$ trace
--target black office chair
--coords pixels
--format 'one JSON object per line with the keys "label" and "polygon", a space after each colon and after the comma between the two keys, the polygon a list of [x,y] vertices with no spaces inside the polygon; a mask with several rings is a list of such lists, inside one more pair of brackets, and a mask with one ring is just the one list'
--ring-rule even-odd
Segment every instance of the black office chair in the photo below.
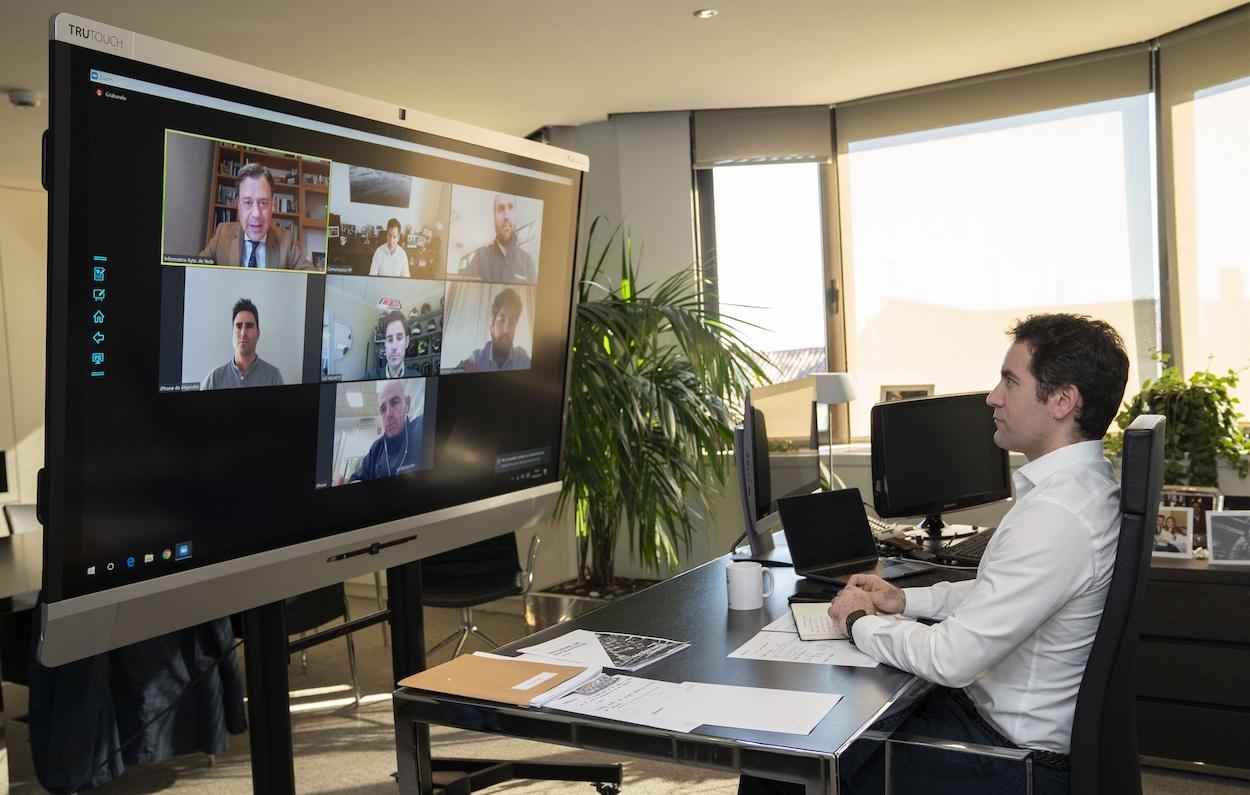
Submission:
{"label": "black office chair", "polygon": [[[287,634],[303,637],[306,633],[340,618],[345,622],[350,620],[350,613],[343,583],[337,583],[313,591],[284,599],[284,617]],[[345,637],[352,693],[356,708],[360,705],[360,691],[353,637],[350,631]],[[301,649],[301,672],[307,672],[307,652]]]}
{"label": "black office chair", "polygon": [[509,596],[526,594],[532,586],[534,567],[540,540],[535,534],[529,548],[526,568],[521,567],[514,533],[509,533],[432,556],[422,561],[422,601],[425,606],[460,608],[461,620],[458,629],[429,649],[426,655],[432,655],[453,641],[457,641],[452,657],[459,656],[470,636],[474,636],[492,649],[499,645],[476,627],[473,620],[472,607]]}
{"label": "black office chair", "polygon": [[1140,607],[1146,585],[1163,478],[1165,416],[1141,415],[1125,430],[1121,475],[1121,526],[1113,573],[1099,626],[1080,687],[1071,736],[1071,792],[1075,795],[1102,793],[1141,793],[1141,786],[1135,713],[1136,663]]}

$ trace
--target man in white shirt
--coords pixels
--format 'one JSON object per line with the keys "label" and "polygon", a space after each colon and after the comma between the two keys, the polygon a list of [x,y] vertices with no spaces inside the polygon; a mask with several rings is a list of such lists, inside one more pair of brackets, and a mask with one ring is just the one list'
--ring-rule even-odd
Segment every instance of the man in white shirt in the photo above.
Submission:
{"label": "man in white shirt", "polygon": [[[899,728],[902,733],[1040,750],[1034,781],[1038,793],[1068,792],[1067,756],[1078,689],[1097,629],[1111,576],[1120,524],[1119,490],[1100,442],[1121,404],[1129,365],[1120,336],[1106,323],[1081,316],[1056,314],[1032,316],[1014,326],[999,382],[986,400],[994,409],[994,440],[999,447],[1024,453],[1030,461],[1013,475],[1016,500],[986,549],[975,580],[902,590],[873,575],[854,575],[828,608],[831,618],[868,655],[940,686]],[[896,793],[1024,792],[1023,765],[931,749],[900,746],[893,751],[892,773]],[[881,753],[854,768],[856,760],[848,758],[843,770],[847,792],[881,792]],[[915,621],[893,622],[879,616],[896,613],[939,621],[931,626]],[[743,792],[784,791],[771,782],[761,789],[741,788]]]}
{"label": "man in white shirt", "polygon": [[369,275],[373,276],[410,277],[408,256],[404,248],[398,244],[401,232],[401,225],[397,218],[390,218],[387,225],[387,240],[375,250],[371,263]]}

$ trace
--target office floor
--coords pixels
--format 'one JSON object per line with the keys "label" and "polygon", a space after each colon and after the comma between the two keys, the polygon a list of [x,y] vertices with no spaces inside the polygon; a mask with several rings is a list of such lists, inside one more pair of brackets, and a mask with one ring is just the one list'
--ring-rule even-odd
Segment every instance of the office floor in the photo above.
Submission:
{"label": "office floor", "polygon": [[[296,787],[302,793],[394,793],[397,787],[391,775],[395,771],[389,649],[382,644],[381,629],[371,628],[356,633],[356,647],[364,702],[358,710],[351,706],[345,646],[341,639],[309,649],[307,673],[301,673],[297,658],[291,670]],[[251,793],[248,735],[231,737],[230,750],[211,761],[203,754],[183,757],[160,764],[132,767],[120,778],[96,790],[101,795],[136,795],[172,790],[182,793]],[[604,755],[519,740],[502,739],[464,731],[437,728],[432,732],[436,753],[445,756],[584,762],[620,761]],[[725,795],[736,792],[736,778],[690,767],[626,760],[624,792],[630,795]],[[26,714],[26,688],[5,683],[3,696],[8,713],[6,723],[12,793],[42,793],[34,779],[25,724],[11,717]],[[1143,776],[1144,791],[1150,795],[1244,795],[1250,792],[1250,782],[1147,769]],[[478,627],[500,644],[524,635],[522,617],[477,610]],[[511,781],[487,791],[513,795],[542,795],[568,792],[594,794],[590,784]],[[426,609],[426,636],[432,641],[450,634],[458,620],[458,610]],[[375,608],[369,599],[353,599],[353,615],[363,615]],[[431,662],[445,661],[451,652],[444,648]],[[469,650],[482,648],[470,642]]]}

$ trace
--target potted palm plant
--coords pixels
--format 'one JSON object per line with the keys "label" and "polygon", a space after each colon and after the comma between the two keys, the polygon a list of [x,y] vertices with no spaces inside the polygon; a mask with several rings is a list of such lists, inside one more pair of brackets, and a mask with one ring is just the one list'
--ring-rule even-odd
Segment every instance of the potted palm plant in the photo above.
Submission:
{"label": "potted palm plant", "polygon": [[[728,475],[723,451],[732,444],[732,429],[743,393],[751,384],[765,381],[761,354],[744,342],[724,320],[705,311],[694,273],[688,268],[656,284],[640,285],[634,245],[629,233],[618,226],[600,249],[595,247],[595,233],[603,218],[591,224],[578,288],[564,482],[556,514],[573,507],[577,537],[579,578],[595,589],[611,585],[619,530],[624,526],[633,558],[651,570],[678,562],[678,550],[687,550],[700,518],[708,515],[710,499]],[[609,260],[620,263],[615,281],[607,272]]]}

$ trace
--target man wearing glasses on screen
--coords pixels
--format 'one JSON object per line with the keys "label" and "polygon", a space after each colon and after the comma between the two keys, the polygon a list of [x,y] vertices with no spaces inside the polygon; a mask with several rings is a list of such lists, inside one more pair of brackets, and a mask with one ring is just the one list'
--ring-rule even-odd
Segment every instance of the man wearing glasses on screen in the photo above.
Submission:
{"label": "man wearing glasses on screen", "polygon": [[199,255],[212,258],[216,265],[253,268],[313,270],[313,266],[304,253],[299,241],[280,226],[272,222],[273,208],[273,180],[267,169],[259,163],[251,162],[239,169],[236,176],[237,193],[236,198],[237,221],[218,223],[213,235]]}
{"label": "man wearing glasses on screen", "polygon": [[405,361],[406,352],[410,337],[404,315],[399,310],[393,310],[384,315],[379,324],[387,363],[370,369],[365,375],[365,379],[377,379],[411,377],[419,375],[407,367]]}
{"label": "man wearing glasses on screen", "polygon": [[534,262],[530,254],[520,248],[516,239],[516,197],[505,194],[495,194],[493,201],[493,214],[495,234],[494,240],[476,251],[470,263],[460,274],[494,283],[536,283],[536,276]]}

